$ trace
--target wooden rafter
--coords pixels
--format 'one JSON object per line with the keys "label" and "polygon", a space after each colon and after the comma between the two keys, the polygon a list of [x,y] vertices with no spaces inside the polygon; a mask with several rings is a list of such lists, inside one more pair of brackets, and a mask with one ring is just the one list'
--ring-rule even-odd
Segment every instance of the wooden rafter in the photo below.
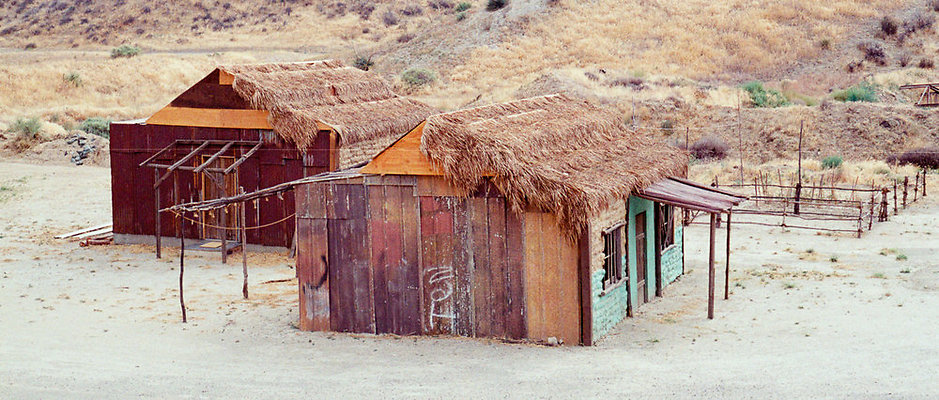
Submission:
{"label": "wooden rafter", "polygon": [[184,157],[172,165],[167,168],[167,172],[160,177],[157,182],[154,183],[154,187],[157,187],[164,181],[178,168],[191,159],[209,145],[209,142],[204,142]]}

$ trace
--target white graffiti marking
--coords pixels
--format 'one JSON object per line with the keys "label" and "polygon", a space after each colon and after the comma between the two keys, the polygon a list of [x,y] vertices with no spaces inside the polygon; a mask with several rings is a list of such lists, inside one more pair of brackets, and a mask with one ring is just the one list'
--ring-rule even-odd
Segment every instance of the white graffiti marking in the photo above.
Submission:
{"label": "white graffiti marking", "polygon": [[440,267],[430,268],[425,271],[425,276],[429,276],[428,283],[430,290],[429,295],[430,299],[429,316],[428,320],[430,328],[434,330],[435,318],[440,318],[452,320],[456,317],[453,315],[452,305],[448,301],[451,297],[453,293],[453,285],[452,281],[454,276],[453,268],[450,266],[442,266]]}

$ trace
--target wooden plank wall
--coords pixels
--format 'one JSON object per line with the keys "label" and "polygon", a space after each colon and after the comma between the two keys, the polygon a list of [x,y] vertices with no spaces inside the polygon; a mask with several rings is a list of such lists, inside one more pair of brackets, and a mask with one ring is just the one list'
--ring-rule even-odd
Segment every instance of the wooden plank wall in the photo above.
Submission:
{"label": "wooden plank wall", "polygon": [[[264,147],[239,167],[238,183],[248,192],[329,170],[331,153],[328,149],[321,149],[315,146],[330,146],[328,130],[320,133],[326,140],[318,139],[313,147],[302,153],[291,145],[284,142],[272,132],[242,129],[205,128],[119,123],[112,124],[111,142],[112,206],[115,233],[152,236],[154,227],[153,168],[138,167],[139,163],[175,140],[180,139],[258,140],[267,137]],[[296,203],[291,192],[281,198],[272,197],[247,204],[246,222],[249,227],[272,223],[293,214]],[[289,219],[265,229],[247,231],[248,243],[290,247],[296,226],[293,219]],[[178,177],[179,193],[174,196],[173,179],[167,179],[161,186],[161,204],[165,207],[172,204],[175,196],[182,201],[198,200],[201,183],[190,171],[180,171]],[[164,213],[161,220],[162,235],[176,236],[176,220],[172,215]],[[193,224],[187,224],[186,237],[201,238],[201,229]],[[169,154],[177,159],[186,154]]]}
{"label": "wooden plank wall", "polygon": [[[562,236],[553,215],[538,213],[514,214],[494,187],[484,186],[471,197],[457,197],[437,178],[388,176],[306,185],[297,191],[299,243],[298,270],[300,290],[301,329],[372,333],[419,334],[452,334],[461,336],[547,339],[553,336],[572,344],[580,343],[580,298],[577,271],[579,254],[574,244]],[[328,302],[323,299],[328,289]]]}
{"label": "wooden plank wall", "polygon": [[524,263],[526,287],[529,292],[527,299],[528,317],[527,315],[528,337],[535,340],[545,340],[551,337],[555,337],[567,343],[581,343],[581,295],[578,280],[579,250],[575,243],[564,236],[560,230],[556,217],[551,214],[528,210],[525,214],[525,230]]}

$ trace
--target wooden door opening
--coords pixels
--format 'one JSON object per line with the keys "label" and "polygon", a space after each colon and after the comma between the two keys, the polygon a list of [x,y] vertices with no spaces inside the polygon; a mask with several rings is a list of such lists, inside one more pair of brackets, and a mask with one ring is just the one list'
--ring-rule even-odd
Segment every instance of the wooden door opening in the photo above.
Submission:
{"label": "wooden door opening", "polygon": [[[226,240],[238,241],[237,218],[237,205],[233,203],[224,208],[201,212],[200,218],[203,223],[201,233],[203,239],[212,239],[221,240],[224,233]],[[236,173],[226,174],[205,171],[196,176],[199,181],[201,201],[233,196],[237,194],[238,178]],[[208,168],[226,168],[234,164],[236,158],[228,156],[220,156],[210,164]],[[200,165],[210,160],[211,155],[201,155]],[[216,228],[225,227],[226,229]]]}
{"label": "wooden door opening", "polygon": [[647,262],[647,245],[646,222],[646,211],[638,213],[635,217],[635,237],[637,285],[637,304],[642,304],[648,301],[647,294],[646,274]]}

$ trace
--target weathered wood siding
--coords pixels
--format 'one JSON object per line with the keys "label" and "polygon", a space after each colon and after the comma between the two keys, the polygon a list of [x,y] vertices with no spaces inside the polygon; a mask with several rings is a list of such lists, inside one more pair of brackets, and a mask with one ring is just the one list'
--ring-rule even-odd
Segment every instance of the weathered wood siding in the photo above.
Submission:
{"label": "weathered wood siding", "polygon": [[298,186],[298,265],[301,329],[413,335],[418,334],[450,334],[464,336],[545,340],[553,336],[573,344],[580,342],[580,300],[577,276],[578,254],[575,245],[561,235],[554,217],[544,213],[513,213],[495,188],[486,184],[468,198],[455,195],[441,178],[404,176],[368,177]]}
{"label": "weathered wood siding", "polygon": [[[264,147],[239,167],[238,184],[249,192],[329,170],[329,133],[323,131],[312,149],[302,153],[271,131],[257,130],[169,126],[134,123],[114,123],[111,127],[111,140],[112,208],[115,234],[143,235],[154,236],[154,168],[137,166],[143,161],[177,139],[196,140],[208,139],[257,141],[264,140]],[[246,222],[249,227],[273,223],[293,214],[296,202],[288,191],[282,198],[272,197],[247,204]],[[167,179],[161,186],[161,206],[166,207],[172,205],[175,197],[182,201],[198,200],[202,182],[190,171],[179,171],[176,180],[179,188],[176,192],[173,178]],[[247,230],[248,243],[274,246],[290,246],[294,232],[294,222],[292,218],[266,228]],[[173,214],[164,213],[161,217],[161,228],[163,236],[176,236],[176,227]],[[203,231],[193,224],[187,224],[186,237],[199,239]],[[166,156],[178,159],[193,149],[189,148]],[[195,166],[202,162],[195,156],[191,165]],[[229,155],[240,156],[240,149]],[[217,149],[204,151],[211,155]]]}

